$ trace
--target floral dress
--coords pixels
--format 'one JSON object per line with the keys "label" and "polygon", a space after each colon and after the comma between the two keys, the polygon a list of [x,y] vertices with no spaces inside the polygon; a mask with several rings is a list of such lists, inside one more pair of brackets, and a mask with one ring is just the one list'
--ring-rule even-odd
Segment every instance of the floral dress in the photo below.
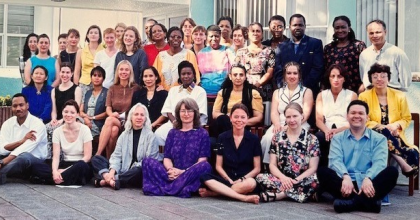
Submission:
{"label": "floral dress", "polygon": [[[269,153],[277,155],[277,166],[282,173],[288,177],[295,179],[309,168],[309,162],[312,157],[319,157],[320,153],[318,140],[314,135],[310,134],[303,128],[297,141],[292,145],[287,136],[287,132],[279,132],[273,137],[273,141]],[[319,183],[315,172],[312,176],[306,177],[296,184],[290,190],[283,192],[290,198],[301,203],[306,202],[308,198],[312,196],[317,188]],[[267,174],[259,174],[256,178],[256,180],[265,191],[273,193],[280,193],[281,182],[279,178],[271,174],[265,173]]]}
{"label": "floral dress", "polygon": [[[263,46],[262,50],[258,53],[255,54],[250,52],[247,47],[239,49],[236,56],[235,60],[235,64],[240,64],[246,67],[247,73],[247,79],[250,84],[252,84],[260,79],[267,72],[268,68],[274,68],[275,64],[275,52],[271,47]],[[260,88],[255,88],[260,92],[262,97],[264,101],[271,101],[272,96],[273,92],[273,84],[271,78],[265,85]]]}

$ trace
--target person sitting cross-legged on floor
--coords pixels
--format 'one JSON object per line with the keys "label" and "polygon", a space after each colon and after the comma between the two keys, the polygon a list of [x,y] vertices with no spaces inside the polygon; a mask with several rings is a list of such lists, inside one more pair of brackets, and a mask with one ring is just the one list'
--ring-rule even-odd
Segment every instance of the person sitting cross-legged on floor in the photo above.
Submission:
{"label": "person sitting cross-legged on floor", "polygon": [[209,173],[201,175],[200,179],[202,183],[206,188],[199,188],[199,194],[203,197],[222,195],[246,202],[259,204],[259,195],[246,195],[255,191],[257,185],[254,177],[260,172],[262,151],[258,137],[245,129],[249,116],[249,111],[245,104],[239,103],[232,106],[230,117],[232,125],[232,129],[220,134],[218,138],[218,144],[216,163],[216,170],[218,174]]}
{"label": "person sitting cross-legged on floor", "polygon": [[369,107],[364,101],[359,100],[355,100],[349,103],[347,110],[347,119],[351,127],[333,136],[330,147],[329,160],[329,167],[320,167],[317,172],[320,184],[321,190],[328,192],[335,198],[334,205],[334,210],[339,213],[359,210],[379,213],[381,209],[381,200],[386,195],[395,187],[398,176],[398,170],[391,166],[387,167],[388,151],[387,139],[382,135],[366,127],[366,123],[368,119]]}
{"label": "person sitting cross-legged on floor", "polygon": [[158,159],[158,146],[155,140],[155,136],[152,130],[151,123],[147,107],[140,103],[136,103],[131,109],[128,114],[127,121],[125,124],[125,130],[119,137],[117,141],[116,148],[112,154],[109,161],[104,157],[100,155],[97,155],[92,158],[92,164],[95,175],[96,173],[101,177],[95,180],[95,186],[99,187],[108,185],[117,190],[121,187],[131,186],[138,187],[142,187],[142,160],[147,157]]}

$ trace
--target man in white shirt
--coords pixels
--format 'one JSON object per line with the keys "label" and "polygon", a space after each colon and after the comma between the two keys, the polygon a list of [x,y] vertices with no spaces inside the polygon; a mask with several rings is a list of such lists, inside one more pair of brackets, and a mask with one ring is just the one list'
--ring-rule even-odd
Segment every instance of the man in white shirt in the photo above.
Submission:
{"label": "man in white shirt", "polygon": [[29,113],[29,104],[26,98],[23,94],[19,93],[12,96],[12,109],[14,116],[4,122],[1,128],[0,133],[0,185],[6,183],[6,176],[22,175],[27,174],[33,164],[39,163],[43,163],[47,155],[47,135],[45,126],[42,121]]}
{"label": "man in white shirt", "polygon": [[407,56],[404,51],[394,45],[386,42],[386,24],[381,20],[372,20],[367,26],[367,31],[369,39],[373,45],[370,46],[361,53],[359,60],[359,66],[361,77],[363,83],[359,89],[359,93],[365,90],[370,84],[368,77],[368,72],[371,66],[376,63],[384,65],[390,66],[391,70],[391,77],[388,86],[399,90],[406,91],[411,84],[412,78],[411,67]]}

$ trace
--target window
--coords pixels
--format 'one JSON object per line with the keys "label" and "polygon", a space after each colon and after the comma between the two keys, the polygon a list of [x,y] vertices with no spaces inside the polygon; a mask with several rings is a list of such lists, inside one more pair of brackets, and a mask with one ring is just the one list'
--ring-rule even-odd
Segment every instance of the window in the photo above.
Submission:
{"label": "window", "polygon": [[7,5],[0,4],[0,64],[2,67],[9,66],[19,66],[18,59],[22,54],[23,47],[26,39],[26,36],[34,31],[34,7],[30,6]]}

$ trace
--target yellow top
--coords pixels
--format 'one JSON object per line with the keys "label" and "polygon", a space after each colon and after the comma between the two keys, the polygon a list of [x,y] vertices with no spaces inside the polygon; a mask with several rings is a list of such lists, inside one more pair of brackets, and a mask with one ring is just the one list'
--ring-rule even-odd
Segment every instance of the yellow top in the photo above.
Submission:
{"label": "yellow top", "polygon": [[[264,109],[262,102],[262,98],[257,90],[253,89],[252,92],[252,106],[253,110],[263,113],[263,109]],[[229,99],[227,112],[230,114],[231,110],[233,106],[234,105],[241,102],[242,100],[242,93],[238,94],[239,93],[234,93],[232,92]],[[222,105],[223,103],[223,99],[222,94],[223,90],[220,90],[217,95],[216,99],[214,103],[213,108],[214,109],[220,112],[221,112]]]}
{"label": "yellow top", "polygon": [[[94,58],[95,58],[91,53],[87,44],[82,50],[81,55],[81,74],[79,82],[80,83],[87,85],[88,85],[92,82],[91,81],[90,73],[94,66]],[[101,44],[99,44],[97,49],[96,52],[96,53],[104,49],[103,45]]]}

